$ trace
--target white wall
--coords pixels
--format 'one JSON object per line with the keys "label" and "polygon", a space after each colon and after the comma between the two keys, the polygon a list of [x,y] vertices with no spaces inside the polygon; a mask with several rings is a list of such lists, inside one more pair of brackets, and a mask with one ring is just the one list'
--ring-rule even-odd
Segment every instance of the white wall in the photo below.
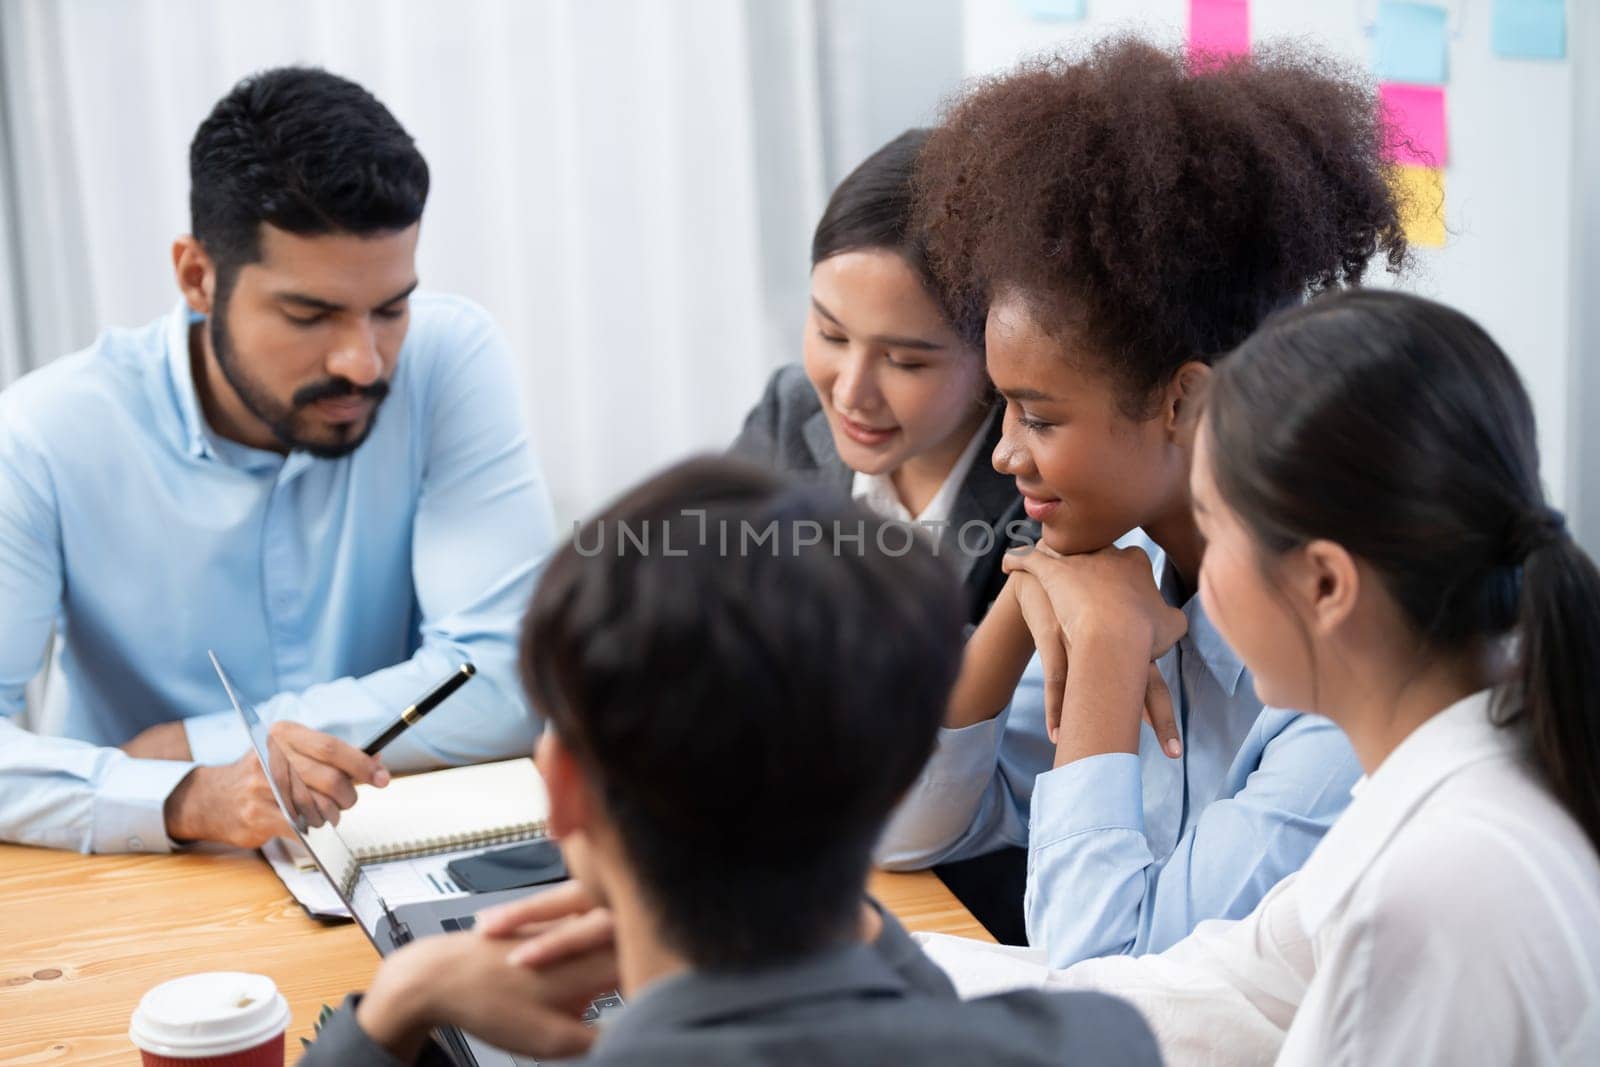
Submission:
{"label": "white wall", "polygon": [[[1575,496],[1579,475],[1600,464],[1594,438],[1574,448],[1596,411],[1571,411],[1568,396],[1580,383],[1573,317],[1575,92],[1574,63],[1595,64],[1594,12],[1572,13],[1593,2],[1569,3],[1568,61],[1500,60],[1490,50],[1489,0],[1454,0],[1450,5],[1450,79],[1445,89],[1451,161],[1446,173],[1446,221],[1451,234],[1444,249],[1417,249],[1415,268],[1400,286],[1459,307],[1482,323],[1513,358],[1528,384],[1537,411],[1545,482],[1558,507]],[[965,65],[969,76],[1003,70],[1025,53],[1085,43],[1118,29],[1139,30],[1169,41],[1182,41],[1187,23],[1188,0],[1088,0],[1088,19],[1077,23],[1036,22],[1013,0],[965,0]],[[1377,9],[1375,0],[1252,0],[1252,40],[1301,37],[1370,70],[1370,23]],[[1586,157],[1582,191],[1594,188],[1596,158],[1592,150]],[[1594,515],[1583,532],[1592,547],[1600,536]]]}
{"label": "white wall", "polygon": [[1600,60],[1594,42],[1600,42],[1600,4],[1587,1],[1571,5],[1569,37],[1585,42],[1586,51],[1576,57],[1573,73],[1574,87],[1573,135],[1574,143],[1572,330],[1573,381],[1568,404],[1569,515],[1592,556],[1600,557],[1600,418],[1600,344],[1600,260],[1600,196],[1596,195],[1600,164],[1600,139],[1593,134],[1600,129]]}
{"label": "white wall", "polygon": [[820,49],[824,111],[825,158],[830,189],[869,154],[910,127],[930,125],[937,120],[940,102],[959,87],[963,74],[962,0],[818,0],[825,47]]}

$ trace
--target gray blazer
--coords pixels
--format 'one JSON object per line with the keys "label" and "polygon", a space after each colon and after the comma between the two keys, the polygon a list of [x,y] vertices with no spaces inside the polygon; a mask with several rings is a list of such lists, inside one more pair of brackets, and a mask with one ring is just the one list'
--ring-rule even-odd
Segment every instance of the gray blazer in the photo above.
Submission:
{"label": "gray blazer", "polygon": [[[1006,548],[1021,542],[1038,540],[1039,526],[1027,519],[1013,479],[994,470],[988,458],[1001,437],[1001,420],[997,411],[986,426],[984,445],[962,485],[951,512],[950,525],[941,532],[940,555],[952,560],[965,587],[971,623],[979,622],[1005,582],[1000,563]],[[849,495],[854,473],[840,458],[818,397],[800,364],[789,364],[775,372],[730,449],[730,454],[769,467],[813,479]],[[972,523],[987,525],[992,538],[987,551],[967,551],[984,547],[986,540]]]}
{"label": "gray blazer", "polygon": [[[979,1064],[1063,1067],[1079,1064],[1160,1065],[1158,1049],[1141,1016],[1125,1002],[1098,993],[1023,991],[961,1002],[944,976],[892,917],[886,916],[884,933],[877,943],[828,950],[782,968],[736,975],[691,973],[660,981],[610,1018],[588,1056],[578,1062],[602,1067],[681,1065],[817,1065],[908,1064],[957,1067]],[[325,1025],[300,1067],[399,1067],[399,1062],[370,1040],[356,1023],[353,996]],[[439,1046],[430,1043],[417,1065],[448,1064]]]}

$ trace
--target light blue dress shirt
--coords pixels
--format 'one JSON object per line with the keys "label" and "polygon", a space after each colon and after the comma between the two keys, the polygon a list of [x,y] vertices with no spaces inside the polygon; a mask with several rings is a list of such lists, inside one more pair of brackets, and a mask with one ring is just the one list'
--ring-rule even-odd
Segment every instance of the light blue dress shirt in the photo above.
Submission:
{"label": "light blue dress shirt", "polygon": [[[879,862],[893,868],[923,867],[1015,845],[1029,848],[1025,911],[1029,940],[1056,968],[1101,955],[1158,953],[1180,940],[1204,919],[1243,917],[1281,878],[1298,869],[1350,799],[1360,768],[1343,733],[1323,717],[1264,707],[1257,698],[1248,671],[1209,621],[1198,594],[1182,604],[1189,632],[1157,665],[1171,692],[1184,751],[1180,760],[1166,756],[1147,722],[1141,729],[1140,752],[1094,755],[1052,770],[1054,749],[1045,733],[1042,678],[1036,656],[1008,708],[996,719],[941,733],[934,755],[896,814],[879,848]],[[1160,549],[1137,530],[1117,543],[1146,550],[1165,600],[1178,607],[1177,580]]]}
{"label": "light blue dress shirt", "polygon": [[[0,839],[99,852],[169,850],[163,815],[164,799],[195,763],[130,758],[115,747],[151,725],[182,718],[196,763],[221,764],[242,756],[249,743],[206,657],[212,648],[267,719],[293,719],[359,744],[463,660],[474,661],[480,674],[438,711],[384,750],[385,763],[398,770],[526,754],[537,731],[516,681],[515,637],[536,573],[555,536],[547,490],[522,426],[505,342],[485,312],[459,297],[417,294],[391,386],[367,442],[338,461],[256,450],[213,435],[199,408],[189,364],[190,315],[184,307],[142,328],[108,330],[90,348],[47,365],[0,393]],[[17,726],[25,684],[39,672],[53,628],[56,654],[38,733]]]}

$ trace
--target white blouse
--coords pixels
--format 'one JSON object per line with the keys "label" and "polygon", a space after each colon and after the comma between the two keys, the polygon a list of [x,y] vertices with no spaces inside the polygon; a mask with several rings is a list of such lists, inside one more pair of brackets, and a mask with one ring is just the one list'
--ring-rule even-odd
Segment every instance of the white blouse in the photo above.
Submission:
{"label": "white blouse", "polygon": [[934,496],[918,515],[913,516],[902,501],[889,474],[867,474],[857,471],[852,478],[852,498],[883,518],[908,523],[944,523],[949,521],[957,498],[983,443],[993,415],[983,421],[950,470]]}
{"label": "white blouse", "polygon": [[1147,1016],[1169,1064],[1443,1065],[1600,1064],[1600,858],[1577,824],[1541,785],[1528,760],[1521,730],[1496,728],[1489,720],[1489,690],[1452,705],[1416,730],[1354,792],[1354,801],[1298,873],[1285,878],[1244,920],[1203,922],[1190,936],[1159,956],[1094,959],[1050,976],[1046,986],[1102,989],[1130,1000]]}

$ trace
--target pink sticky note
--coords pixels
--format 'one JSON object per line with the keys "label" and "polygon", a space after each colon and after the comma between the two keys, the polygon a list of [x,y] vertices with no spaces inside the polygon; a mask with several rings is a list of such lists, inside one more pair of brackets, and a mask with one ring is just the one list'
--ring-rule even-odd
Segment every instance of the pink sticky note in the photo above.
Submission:
{"label": "pink sticky note", "polygon": [[1448,146],[1443,87],[1385,83],[1380,86],[1380,97],[1385,121],[1393,130],[1385,157],[1391,162],[1429,167],[1445,167],[1448,163]]}
{"label": "pink sticky note", "polygon": [[1250,51],[1249,18],[1249,0],[1190,0],[1189,13],[1189,51],[1215,56],[1248,55]]}

